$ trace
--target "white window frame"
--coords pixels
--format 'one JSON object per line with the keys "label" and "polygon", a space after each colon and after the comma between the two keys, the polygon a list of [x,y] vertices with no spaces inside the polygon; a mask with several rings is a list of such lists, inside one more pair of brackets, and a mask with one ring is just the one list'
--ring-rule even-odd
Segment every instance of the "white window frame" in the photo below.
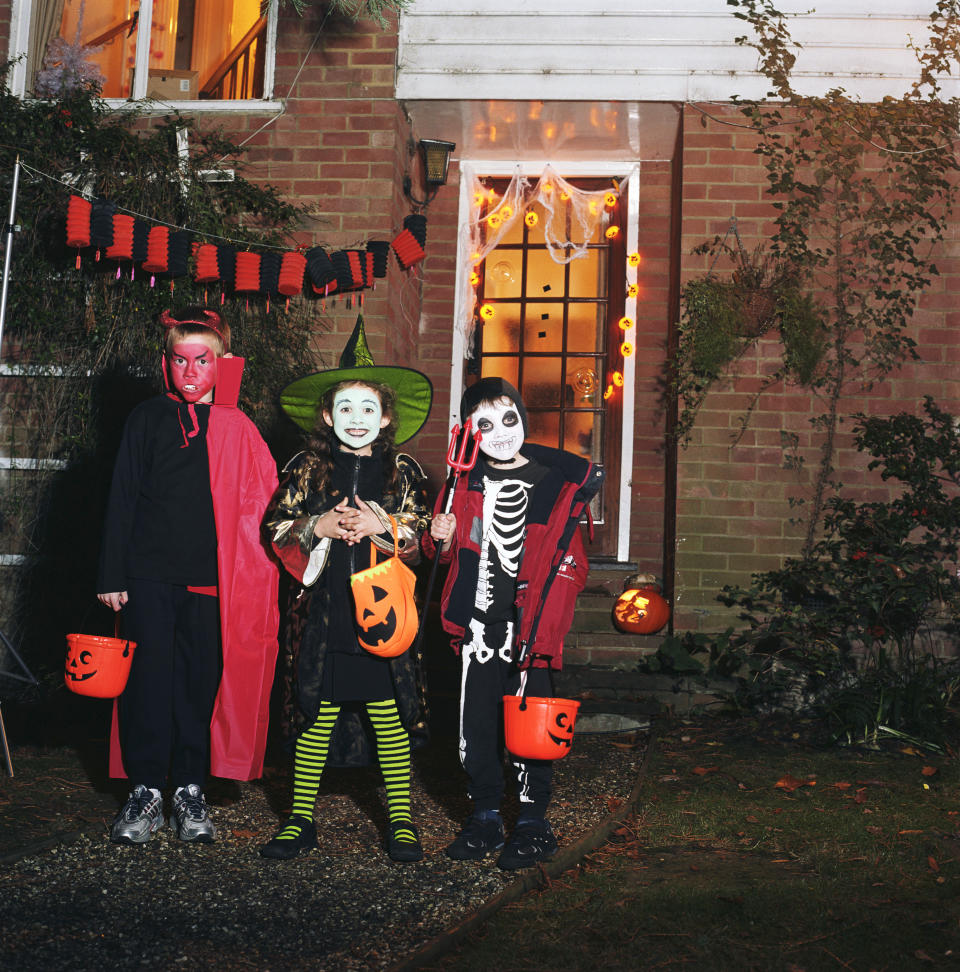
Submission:
{"label": "white window frame", "polygon": [[[173,101],[145,100],[148,82],[147,69],[149,46],[149,31],[137,29],[137,50],[132,95],[130,99],[108,98],[103,102],[111,108],[120,109],[135,106],[140,110],[166,112],[172,108],[185,112],[223,112],[259,110],[282,111],[282,102],[273,99],[278,15],[278,2],[270,2],[267,11],[268,18],[264,72],[264,98],[244,100],[177,100]],[[33,6],[32,0],[12,0],[9,59],[16,61],[8,80],[10,92],[21,98],[26,97],[27,65],[23,56],[28,49]],[[153,0],[140,0],[140,23],[151,23]]]}
{"label": "white window frame", "polygon": [[[570,179],[582,177],[621,178],[630,163],[559,163],[553,160],[543,159],[536,161],[460,161],[459,225],[463,226],[471,217],[473,201],[469,189],[475,177],[511,177],[516,173],[536,179],[550,163],[562,177]],[[619,479],[619,513],[617,527],[617,562],[629,562],[636,366],[635,356],[623,359],[624,379]],[[464,365],[467,350],[464,335],[459,327],[454,327],[452,347],[450,409],[449,424],[451,428],[461,421],[458,410],[464,387]],[[470,263],[470,255],[466,250],[464,234],[459,234],[458,247],[454,321],[461,321],[463,309],[470,298],[467,268]],[[639,165],[635,164],[626,180],[628,186],[626,224],[627,241],[634,241],[639,239]],[[626,267],[627,283],[636,283],[636,268]],[[621,315],[631,316],[626,297]]]}

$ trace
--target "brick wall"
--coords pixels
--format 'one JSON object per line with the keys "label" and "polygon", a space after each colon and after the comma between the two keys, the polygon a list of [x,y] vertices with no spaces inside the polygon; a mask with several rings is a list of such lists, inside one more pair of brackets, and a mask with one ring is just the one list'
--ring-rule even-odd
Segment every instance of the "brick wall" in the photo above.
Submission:
{"label": "brick wall", "polygon": [[[248,147],[249,177],[272,185],[309,212],[298,241],[335,249],[362,244],[368,239],[393,239],[414,206],[402,193],[404,175],[411,173],[414,196],[422,196],[417,138],[393,96],[397,33],[368,22],[341,25],[328,20],[315,43],[322,14],[310,9],[300,18],[288,11],[280,13],[275,97],[285,102],[280,117],[267,113],[196,115],[197,126],[221,128]],[[446,389],[448,385],[455,257],[457,174],[452,165],[450,181],[428,210],[427,259],[405,272],[390,255],[387,277],[364,293],[362,305],[370,347],[377,363],[410,366],[425,371],[434,383],[436,398],[428,425],[410,447],[427,468],[436,486],[443,479],[446,442]],[[360,309],[356,296],[318,302],[316,346],[328,368],[335,366]],[[440,281],[433,289],[425,288],[432,279]]]}
{"label": "brick wall", "polygon": [[[790,521],[794,514],[788,498],[808,496],[817,464],[820,439],[811,432],[809,421],[818,408],[810,393],[801,388],[776,386],[759,398],[745,434],[737,436],[739,418],[747,412],[779,346],[775,337],[766,337],[740,362],[736,377],[716,385],[699,416],[689,445],[679,451],[678,470],[675,626],[681,630],[717,631],[736,620],[715,599],[723,584],[748,584],[752,572],[778,567],[784,557],[800,552],[804,532]],[[737,110],[712,105],[685,107],[683,166],[682,272],[684,280],[706,269],[706,258],[689,254],[694,245],[726,232],[730,216],[735,216],[748,251],[769,228],[772,211],[764,196],[765,174],[752,152],[753,135],[735,125],[743,123]],[[942,274],[923,298],[909,330],[923,360],[906,364],[870,392],[840,403],[844,413],[890,414],[914,409],[925,394],[933,395],[941,406],[955,413],[960,403],[957,291],[960,247],[954,230],[938,262]],[[866,469],[866,459],[854,450],[848,433],[843,433],[836,456],[836,479],[872,500],[889,495],[888,487]],[[785,467],[781,431],[796,433],[807,465],[799,472]]]}

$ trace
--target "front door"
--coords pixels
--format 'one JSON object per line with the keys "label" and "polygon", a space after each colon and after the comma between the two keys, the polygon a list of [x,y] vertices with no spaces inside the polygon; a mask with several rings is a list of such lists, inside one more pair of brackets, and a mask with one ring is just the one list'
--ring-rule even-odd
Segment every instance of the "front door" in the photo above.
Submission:
{"label": "front door", "polygon": [[[617,491],[611,477],[616,481],[620,460],[621,394],[606,394],[610,376],[617,367],[621,337],[618,325],[624,304],[624,234],[622,224],[623,198],[613,206],[605,209],[595,225],[584,256],[563,263],[563,249],[548,245],[543,231],[548,219],[537,202],[529,208],[527,218],[517,221],[483,260],[477,287],[475,337],[466,380],[467,385],[481,377],[499,376],[517,386],[529,413],[529,441],[567,450],[591,460],[608,470],[607,481],[591,507],[596,533],[591,555],[616,556]],[[603,190],[610,187],[610,180],[572,179],[571,184],[582,190]],[[484,180],[496,192],[503,193],[507,182]]]}

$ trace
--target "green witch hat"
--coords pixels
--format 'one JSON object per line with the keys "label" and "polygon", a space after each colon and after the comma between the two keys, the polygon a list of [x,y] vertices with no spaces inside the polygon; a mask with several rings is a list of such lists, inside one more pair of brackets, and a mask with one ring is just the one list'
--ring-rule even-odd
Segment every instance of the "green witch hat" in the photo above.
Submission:
{"label": "green witch hat", "polygon": [[432,402],[432,384],[427,376],[413,369],[402,367],[375,365],[365,337],[363,314],[359,314],[350,337],[341,356],[339,368],[310,374],[291,383],[280,394],[281,407],[300,427],[309,432],[314,428],[318,409],[327,391],[340,382],[347,381],[373,382],[389,386],[396,394],[397,445],[413,437],[426,421]]}

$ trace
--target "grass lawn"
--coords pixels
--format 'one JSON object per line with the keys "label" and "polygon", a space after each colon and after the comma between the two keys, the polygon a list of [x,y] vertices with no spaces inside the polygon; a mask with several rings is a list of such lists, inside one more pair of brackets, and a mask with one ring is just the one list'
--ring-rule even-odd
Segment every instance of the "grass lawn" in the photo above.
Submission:
{"label": "grass lawn", "polygon": [[636,812],[606,845],[550,884],[505,907],[430,968],[448,970],[609,970],[613,969],[780,970],[895,970],[960,968],[960,764],[956,754],[933,756],[901,744],[879,751],[818,746],[818,727],[811,724],[717,719],[659,726]]}

